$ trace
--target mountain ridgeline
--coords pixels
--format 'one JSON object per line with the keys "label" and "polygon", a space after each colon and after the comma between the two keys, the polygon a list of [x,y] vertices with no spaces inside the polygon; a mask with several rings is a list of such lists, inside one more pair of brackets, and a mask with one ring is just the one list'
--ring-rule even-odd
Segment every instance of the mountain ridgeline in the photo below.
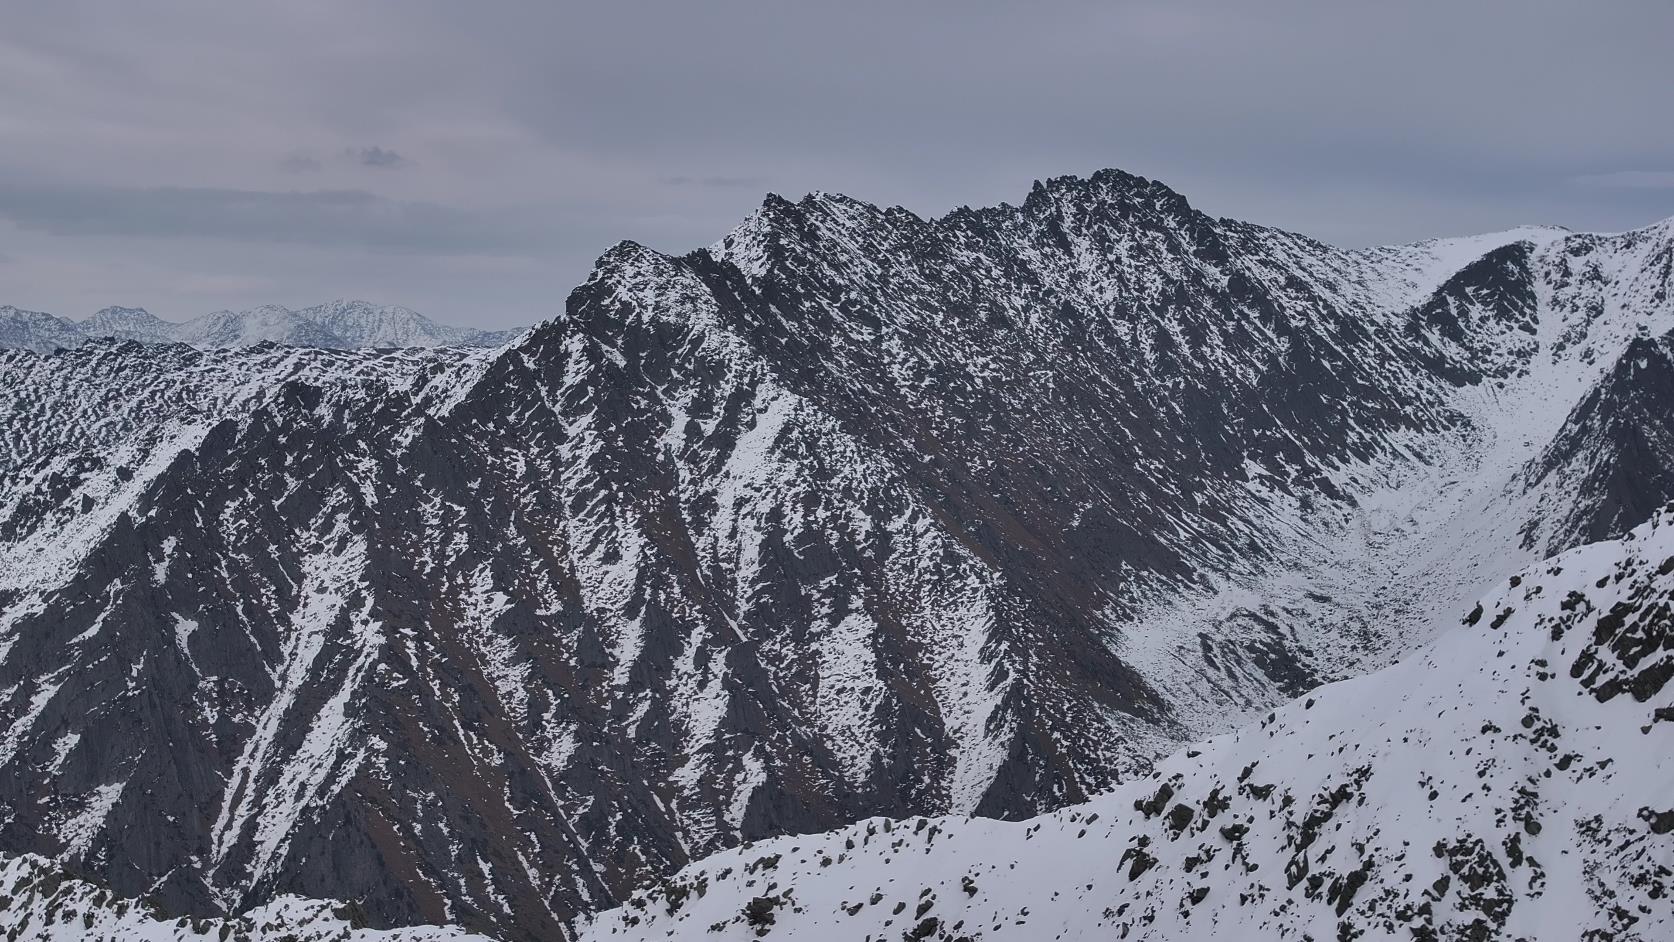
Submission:
{"label": "mountain ridgeline", "polygon": [[0,305],[0,348],[28,349],[43,354],[101,338],[156,343],[183,343],[202,348],[228,348],[256,345],[264,342],[328,348],[465,347],[495,347],[516,337],[517,331],[488,331],[444,325],[403,307],[342,300],[295,310],[271,304],[241,312],[219,311],[185,322],[166,321],[142,308],[108,307],[81,321]]}
{"label": "mountain ridgeline", "polygon": [[567,938],[572,918],[628,900],[634,888],[738,842],[833,829],[875,816],[972,815],[1016,819],[1070,806],[1142,776],[1180,744],[1230,729],[1326,682],[1377,669],[1432,639],[1437,618],[1522,566],[1641,523],[1668,490],[1674,223],[1607,237],[1544,228],[1351,252],[1278,230],[1206,216],[1161,183],[1110,171],[1038,183],[1021,203],[927,218],[842,197],[773,198],[716,245],[676,258],[625,242],[608,251],[558,315],[497,349],[320,349],[338,344],[207,349],[112,340],[0,353],[0,851],[41,853],[175,914],[236,914],[285,894],[351,900],[374,926],[449,923],[510,939]]}

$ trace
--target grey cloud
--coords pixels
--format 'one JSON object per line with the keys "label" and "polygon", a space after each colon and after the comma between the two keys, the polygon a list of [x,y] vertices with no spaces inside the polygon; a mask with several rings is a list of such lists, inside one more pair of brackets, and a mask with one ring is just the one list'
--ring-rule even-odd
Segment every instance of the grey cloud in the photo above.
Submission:
{"label": "grey cloud", "polygon": [[545,243],[539,221],[465,210],[428,202],[391,200],[362,190],[266,191],[209,188],[52,185],[48,186],[0,183],[0,216],[21,228],[62,236],[120,236],[154,238],[206,238],[320,245],[357,245],[379,250],[470,254],[526,251]]}
{"label": "grey cloud", "polygon": [[349,151],[350,155],[362,166],[387,169],[401,166],[407,163],[406,159],[395,151],[376,146],[372,146]]}
{"label": "grey cloud", "polygon": [[1576,182],[1588,186],[1630,188],[1663,189],[1674,189],[1674,171],[1617,171],[1609,173],[1580,175],[1575,178]]}
{"label": "grey cloud", "polygon": [[305,154],[293,153],[282,158],[279,163],[280,168],[289,173],[306,173],[317,172],[322,169],[321,163],[316,159]]}
{"label": "grey cloud", "polygon": [[675,175],[662,177],[661,182],[671,186],[692,186],[718,188],[760,188],[764,183],[764,178],[756,176],[696,176]]}
{"label": "grey cloud", "polygon": [[[81,291],[90,265],[112,278],[134,257],[157,271],[200,275],[211,238],[216,265],[311,295],[371,294],[419,307],[440,296],[486,327],[556,308],[597,254],[622,237],[676,252],[720,238],[771,189],[792,197],[817,188],[929,214],[1024,197],[1033,178],[1116,166],[1167,182],[1205,211],[1287,227],[1347,245],[1399,241],[1538,223],[1617,231],[1674,214],[1674,122],[1661,120],[1674,79],[1674,4],[1656,0],[1595,4],[1542,0],[1376,4],[1137,0],[803,4],[750,0],[613,4],[430,0],[302,0],[276,5],[80,0],[72,4],[15,4],[0,35],[0,101],[6,101],[6,146],[0,150],[0,249],[29,262],[44,300]],[[510,273],[475,264],[487,252],[532,261]],[[320,192],[286,194],[304,171]],[[286,167],[283,153],[316,160]],[[169,296],[136,300],[167,309]]]}

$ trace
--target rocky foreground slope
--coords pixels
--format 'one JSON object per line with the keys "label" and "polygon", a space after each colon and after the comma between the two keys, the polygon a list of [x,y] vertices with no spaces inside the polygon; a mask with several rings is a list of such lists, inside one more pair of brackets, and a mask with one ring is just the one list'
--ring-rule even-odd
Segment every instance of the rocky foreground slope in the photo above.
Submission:
{"label": "rocky foreground slope", "polygon": [[0,858],[0,927],[9,942],[186,942],[209,939],[225,942],[491,942],[484,937],[441,926],[382,930],[368,928],[354,906],[282,897],[233,918],[170,917],[148,903],[116,896],[108,888],[67,871],[52,861],[30,855]]}
{"label": "rocky foreground slope", "polygon": [[827,830],[879,815],[1033,816],[1121,786],[1182,743],[1231,728],[1326,681],[1366,672],[1429,638],[1432,618],[1529,561],[1634,524],[1674,458],[1655,418],[1674,411],[1661,367],[1674,321],[1674,225],[1603,237],[1539,229],[1351,253],[1278,230],[1207,217],[1160,183],[1111,172],[1039,183],[1022,203],[928,218],[831,195],[768,202],[712,248],[673,258],[627,242],[607,253],[561,314],[497,350],[324,350],[262,344],[232,351],[102,340],[49,354],[0,351],[0,850],[44,854],[181,915],[235,914],[284,894],[353,900],[376,926],[447,922],[513,939],[560,938],[572,916],[617,905],[637,885],[743,840]]}
{"label": "rocky foreground slope", "polygon": [[1407,660],[1368,676],[1326,686],[1243,729],[1176,754],[1148,776],[1083,804],[1018,822],[942,817],[865,821],[830,833],[776,838],[717,854],[655,885],[581,927],[584,940],[793,938],[799,940],[1204,939],[1659,940],[1674,932],[1674,516],[1674,507],[1620,539],[1584,546],[1510,577],[1467,612],[1438,625],[1439,639]]}

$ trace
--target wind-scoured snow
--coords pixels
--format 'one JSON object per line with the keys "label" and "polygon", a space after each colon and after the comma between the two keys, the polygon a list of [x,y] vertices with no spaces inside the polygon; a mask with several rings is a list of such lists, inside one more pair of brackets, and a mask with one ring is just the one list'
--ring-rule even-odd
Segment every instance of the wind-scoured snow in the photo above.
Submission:
{"label": "wind-scoured snow", "polygon": [[429,926],[395,929],[371,929],[360,925],[356,908],[340,903],[285,895],[233,918],[176,918],[143,901],[122,898],[44,858],[32,855],[0,857],[0,885],[4,885],[4,905],[0,907],[0,928],[10,939],[34,942],[185,942],[213,938],[225,942],[492,942],[486,937],[447,927]]}

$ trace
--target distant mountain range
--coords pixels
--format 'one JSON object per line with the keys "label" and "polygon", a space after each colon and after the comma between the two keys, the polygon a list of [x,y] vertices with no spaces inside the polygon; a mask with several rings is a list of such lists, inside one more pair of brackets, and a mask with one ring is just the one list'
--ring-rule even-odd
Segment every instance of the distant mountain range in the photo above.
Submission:
{"label": "distant mountain range", "polygon": [[231,348],[270,342],[286,345],[344,349],[411,347],[496,347],[513,339],[519,331],[486,331],[441,324],[407,308],[359,301],[339,300],[295,310],[271,304],[240,312],[217,311],[186,322],[165,321],[142,308],[106,307],[85,320],[76,321],[46,313],[0,305],[0,348],[26,349],[39,353],[73,347],[90,339],[106,337],[150,343],[185,343],[202,348]]}

